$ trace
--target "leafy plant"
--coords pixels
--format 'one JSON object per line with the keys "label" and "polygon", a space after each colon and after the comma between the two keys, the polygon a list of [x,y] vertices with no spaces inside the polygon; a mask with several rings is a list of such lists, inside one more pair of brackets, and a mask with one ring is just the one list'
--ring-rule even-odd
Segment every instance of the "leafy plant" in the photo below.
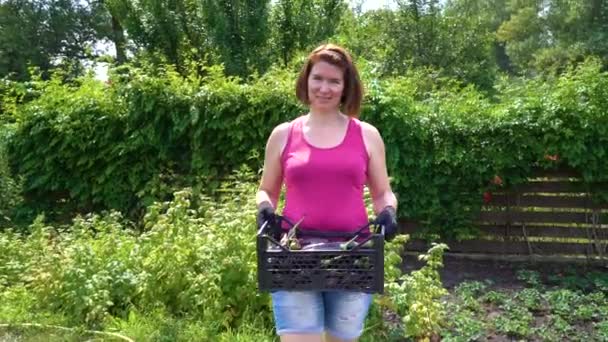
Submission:
{"label": "leafy plant", "polygon": [[[445,307],[441,299],[448,292],[443,288],[438,271],[443,265],[443,251],[448,248],[445,244],[434,244],[426,253],[418,257],[426,262],[425,266],[407,275],[397,275],[401,272],[391,272],[385,284],[385,288],[388,293],[388,303],[383,303],[402,317],[403,329],[405,336],[428,340],[440,332],[445,312]],[[398,236],[393,242],[387,245],[387,250],[388,265],[393,265],[397,263],[398,251],[402,248],[405,237]]]}
{"label": "leafy plant", "polygon": [[448,327],[446,327],[442,334],[442,341],[450,341],[454,342],[459,341],[472,341],[481,339],[486,332],[486,324],[476,313],[465,308],[456,307],[454,312],[450,312],[449,317],[451,317]]}
{"label": "leafy plant", "polygon": [[601,340],[605,340],[608,339],[608,320],[605,320],[595,324],[595,328],[596,328],[598,332],[598,336]]}
{"label": "leafy plant", "polygon": [[525,288],[515,294],[515,299],[523,304],[525,308],[533,312],[538,311],[542,309],[542,295],[537,289],[533,288]]}
{"label": "leafy plant", "polygon": [[564,318],[569,317],[572,312],[572,308],[577,307],[581,301],[581,297],[579,293],[568,289],[558,289],[556,290],[547,291],[543,296],[547,302],[550,310],[554,313]]}
{"label": "leafy plant", "polygon": [[83,324],[97,329],[117,317],[128,317],[132,311],[142,312],[159,309],[174,317],[199,318],[205,322],[202,335],[213,336],[237,326],[244,320],[260,319],[266,324],[270,319],[269,297],[256,291],[256,264],[254,230],[255,207],[253,203],[256,186],[252,183],[235,181],[230,184],[231,193],[219,201],[203,195],[196,200],[197,206],[193,207],[191,190],[187,189],[175,193],[173,201],[155,204],[150,207],[143,221],[145,231],[141,233],[134,229],[134,225],[117,213],[77,217],[69,227],[46,226],[41,216],[30,228],[31,234],[27,237],[8,231],[0,235],[0,246],[4,250],[0,257],[0,291],[24,284],[33,296],[36,310],[61,313],[69,324]]}
{"label": "leafy plant", "polygon": [[455,294],[459,296],[460,298],[475,297],[475,298],[482,294],[486,289],[488,284],[480,281],[465,281],[456,286],[455,291],[454,289]]}
{"label": "leafy plant", "polygon": [[491,290],[482,295],[480,299],[485,302],[490,303],[496,305],[501,305],[505,303],[508,299],[507,295],[501,292]]}
{"label": "leafy plant", "polygon": [[512,302],[507,302],[501,306],[504,310],[503,314],[497,317],[496,318],[493,323],[497,331],[507,334],[507,335],[519,338],[527,338],[532,332],[533,315],[524,307],[522,307]]}
{"label": "leafy plant", "polygon": [[481,312],[481,304],[478,299],[486,289],[489,283],[490,282],[470,281],[466,281],[459,284],[454,290],[454,292],[458,297],[462,306],[467,310],[470,310],[474,312]]}
{"label": "leafy plant", "polygon": [[23,201],[22,192],[22,177],[20,176],[14,177],[11,173],[9,167],[9,163],[6,146],[11,134],[13,133],[13,129],[10,125],[0,123],[0,191],[3,195],[0,198],[0,226],[6,226],[11,221],[17,207],[20,206]]}
{"label": "leafy plant", "polygon": [[539,288],[542,286],[542,282],[540,278],[540,274],[536,271],[535,271],[523,269],[517,271],[517,278],[522,281],[526,283],[527,285],[535,288]]}
{"label": "leafy plant", "polygon": [[536,334],[540,336],[543,341],[551,341],[568,339],[574,331],[572,326],[568,322],[558,315],[551,315],[547,317],[548,321],[544,323],[541,327],[534,329]]}

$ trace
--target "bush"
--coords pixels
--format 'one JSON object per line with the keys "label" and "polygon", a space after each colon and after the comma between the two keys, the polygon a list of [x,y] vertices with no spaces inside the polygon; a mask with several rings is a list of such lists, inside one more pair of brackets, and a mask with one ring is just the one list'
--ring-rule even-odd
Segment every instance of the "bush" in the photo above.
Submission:
{"label": "bush", "polygon": [[[205,77],[182,78],[170,69],[154,72],[126,67],[118,71],[109,85],[82,79],[78,87],[50,82],[39,97],[20,107],[18,125],[10,140],[9,159],[16,173],[24,178],[24,192],[27,204],[45,209],[65,207],[67,212],[115,209],[134,217],[151,202],[168,200],[174,190],[188,185],[198,194],[201,184],[213,187],[230,170],[244,163],[256,171],[261,167],[265,142],[273,127],[304,112],[293,96],[293,74],[277,70],[244,84],[223,76],[219,68],[207,68]],[[388,166],[400,204],[399,216],[423,223],[422,234],[464,239],[476,235],[471,223],[483,206],[482,194],[525,182],[532,169],[570,168],[580,173],[597,201],[608,202],[606,162],[608,103],[604,95],[608,90],[608,77],[598,62],[591,60],[555,79],[504,81],[497,86],[497,97],[488,98],[472,87],[463,87],[451,81],[420,72],[385,80],[369,79],[362,118],[377,126],[385,140]]]}
{"label": "bush", "polygon": [[208,198],[200,198],[195,206],[191,205],[192,195],[189,189],[175,193],[175,201],[154,204],[148,210],[144,219],[145,230],[141,235],[133,230],[131,224],[117,213],[79,217],[67,228],[46,226],[41,216],[30,228],[32,235],[26,236],[8,231],[0,235],[0,247],[4,251],[0,256],[0,290],[23,285],[35,296],[35,310],[64,314],[69,324],[85,324],[91,327],[101,327],[113,317],[127,318],[131,311],[148,312],[161,310],[171,317],[202,320],[205,324],[206,334],[213,336],[224,330],[238,327],[244,318],[259,317],[269,318],[269,296],[257,292],[255,244],[255,207],[253,203],[255,187],[248,183],[233,184],[232,196],[219,203]]}
{"label": "bush", "polygon": [[[0,234],[0,288],[0,320],[9,323],[30,322],[59,324],[105,330],[116,328],[131,335],[144,336],[151,333],[158,338],[189,340],[194,335],[203,340],[230,339],[241,334],[245,337],[263,335],[266,340],[272,335],[270,296],[257,290],[255,223],[255,183],[250,182],[251,172],[245,169],[237,174],[234,180],[220,187],[220,201],[204,196],[194,196],[189,188],[176,192],[172,201],[155,203],[149,207],[143,220],[143,232],[138,232],[132,223],[116,212],[78,217],[68,226],[45,225],[42,215],[32,224],[28,235],[8,230]],[[400,329],[386,325],[382,315],[389,308],[400,314],[407,314],[407,322],[417,322],[412,327],[407,323],[409,336],[425,336],[435,333],[441,319],[442,305],[437,299],[443,290],[438,275],[443,247],[437,246],[428,252],[428,265],[410,275],[400,275],[401,253],[407,237],[401,236],[386,245],[386,296],[376,296],[367,325],[371,329],[365,333],[369,338],[406,334]]]}
{"label": "bush", "polygon": [[21,205],[23,200],[22,195],[22,177],[20,176],[14,177],[10,171],[6,145],[13,130],[10,124],[0,124],[0,192],[3,196],[0,196],[0,227],[5,226],[10,226],[12,222],[17,209]]}

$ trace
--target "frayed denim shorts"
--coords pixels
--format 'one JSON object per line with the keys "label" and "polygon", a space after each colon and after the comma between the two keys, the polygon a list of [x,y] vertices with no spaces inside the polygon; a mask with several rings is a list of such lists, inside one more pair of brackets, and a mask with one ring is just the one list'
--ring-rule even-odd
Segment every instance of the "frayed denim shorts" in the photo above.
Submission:
{"label": "frayed denim shorts", "polygon": [[348,340],[357,338],[363,333],[364,324],[372,299],[372,294],[359,292],[339,291],[318,292],[310,291],[277,291],[271,293],[276,330],[278,335],[289,334],[320,334],[325,331],[338,338]]}

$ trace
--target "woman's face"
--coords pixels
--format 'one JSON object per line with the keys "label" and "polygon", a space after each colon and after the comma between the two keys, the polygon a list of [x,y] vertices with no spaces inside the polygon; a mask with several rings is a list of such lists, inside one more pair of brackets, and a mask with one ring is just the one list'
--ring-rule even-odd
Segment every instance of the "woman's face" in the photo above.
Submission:
{"label": "woman's face", "polygon": [[335,111],[339,109],[340,104],[344,88],[344,78],[342,69],[329,63],[323,61],[319,61],[313,65],[308,78],[308,96],[311,109],[319,111]]}

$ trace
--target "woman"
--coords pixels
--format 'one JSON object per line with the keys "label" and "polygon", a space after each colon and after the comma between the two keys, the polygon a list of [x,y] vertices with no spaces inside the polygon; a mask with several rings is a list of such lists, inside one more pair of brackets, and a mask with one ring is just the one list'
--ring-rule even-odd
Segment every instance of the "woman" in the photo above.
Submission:
{"label": "woman", "polygon": [[[274,214],[283,182],[286,186],[284,216],[293,222],[301,221],[299,227],[339,232],[349,232],[367,224],[368,220],[363,197],[363,190],[365,183],[369,187],[378,223],[384,226],[386,239],[392,238],[396,231],[396,216],[397,200],[391,189],[386,168],[384,143],[376,128],[357,119],[362,101],[362,88],[357,71],[349,54],[339,46],[328,44],[319,47],[310,54],[296,82],[296,95],[309,109],[308,113],[292,121],[281,124],[273,130],[266,145],[264,169],[256,201],[258,208],[258,228],[264,221],[274,221]],[[351,292],[278,291],[271,294],[277,332],[283,342],[301,342],[340,341],[356,341],[361,334],[371,301],[371,294]]]}

